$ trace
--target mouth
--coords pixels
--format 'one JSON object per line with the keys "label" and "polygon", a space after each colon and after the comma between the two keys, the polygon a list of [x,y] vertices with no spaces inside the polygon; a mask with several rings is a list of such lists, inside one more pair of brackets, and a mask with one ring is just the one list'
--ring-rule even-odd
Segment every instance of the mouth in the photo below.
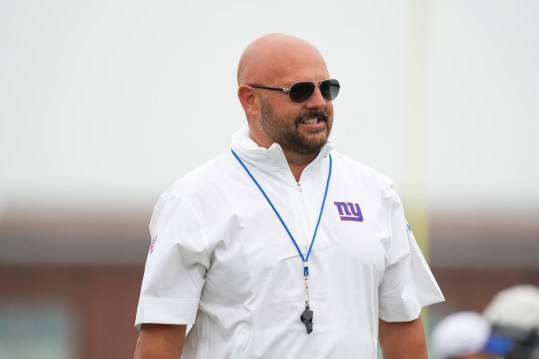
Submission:
{"label": "mouth", "polygon": [[314,109],[303,112],[296,120],[296,126],[300,126],[306,130],[317,132],[327,130],[327,126],[330,125],[331,118],[323,110],[317,109]]}
{"label": "mouth", "polygon": [[311,125],[317,124],[323,122],[324,122],[325,124],[326,120],[325,118],[318,117],[320,118],[305,118],[300,120],[299,122],[300,124]]}
{"label": "mouth", "polygon": [[311,119],[305,119],[300,121],[300,123],[305,124],[315,124],[319,122],[321,120],[318,118],[313,118]]}

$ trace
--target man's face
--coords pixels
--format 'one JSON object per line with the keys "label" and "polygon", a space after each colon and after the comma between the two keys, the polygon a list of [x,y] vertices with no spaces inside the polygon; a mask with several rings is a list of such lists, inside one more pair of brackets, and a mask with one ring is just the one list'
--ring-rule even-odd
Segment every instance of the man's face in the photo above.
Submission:
{"label": "man's face", "polygon": [[302,155],[317,153],[327,141],[331,131],[333,119],[333,108],[331,102],[326,102],[322,97],[317,87],[311,98],[304,103],[298,104],[292,102],[287,95],[281,93],[269,94],[273,101],[264,96],[261,100],[260,131],[274,142],[279,144],[286,151]]}

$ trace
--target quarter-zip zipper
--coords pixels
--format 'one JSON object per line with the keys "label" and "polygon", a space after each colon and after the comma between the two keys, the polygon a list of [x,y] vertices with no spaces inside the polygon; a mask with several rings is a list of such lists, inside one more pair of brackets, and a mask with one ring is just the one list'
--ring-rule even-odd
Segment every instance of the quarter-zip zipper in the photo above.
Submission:
{"label": "quarter-zip zipper", "polygon": [[299,193],[298,192],[299,198],[299,203],[298,203],[300,210],[296,215],[299,225],[297,229],[296,233],[300,234],[302,242],[302,246],[305,246],[305,249],[308,249],[309,244],[310,240],[310,233],[313,229],[308,216],[312,214],[307,210],[308,207],[305,201],[305,199],[302,186],[300,181],[297,181],[297,186]]}

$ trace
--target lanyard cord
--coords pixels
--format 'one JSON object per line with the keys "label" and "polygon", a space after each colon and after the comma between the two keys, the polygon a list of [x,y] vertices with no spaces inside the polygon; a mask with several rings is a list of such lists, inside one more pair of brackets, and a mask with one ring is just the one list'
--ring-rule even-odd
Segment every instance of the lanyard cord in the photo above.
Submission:
{"label": "lanyard cord", "polygon": [[261,192],[271,207],[286,231],[296,248],[304,264],[304,276],[308,277],[309,273],[308,264],[309,257],[316,237],[319,226],[323,212],[326,200],[330,182],[332,170],[332,158],[331,154],[328,155],[329,159],[329,168],[327,180],[324,195],[317,222],[311,242],[306,256],[304,257],[296,241],[282,218],[274,205],[258,182],[246,166],[232,148],[231,151],[234,156]]}

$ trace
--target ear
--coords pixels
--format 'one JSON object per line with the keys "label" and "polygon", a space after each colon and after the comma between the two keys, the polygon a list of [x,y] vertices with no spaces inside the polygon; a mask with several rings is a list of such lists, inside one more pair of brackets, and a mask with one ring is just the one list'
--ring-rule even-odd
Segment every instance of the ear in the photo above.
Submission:
{"label": "ear", "polygon": [[251,86],[245,85],[240,85],[238,89],[238,97],[243,108],[247,118],[257,117],[259,112],[258,99],[255,92]]}

